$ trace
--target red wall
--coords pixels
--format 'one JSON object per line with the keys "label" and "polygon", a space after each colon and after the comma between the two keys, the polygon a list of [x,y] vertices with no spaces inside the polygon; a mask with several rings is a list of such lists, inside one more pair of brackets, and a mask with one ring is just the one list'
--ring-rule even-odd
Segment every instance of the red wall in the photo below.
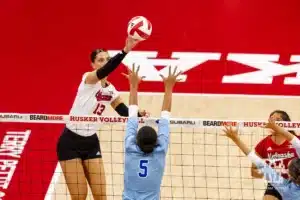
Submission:
{"label": "red wall", "polygon": [[[70,108],[82,73],[90,69],[89,54],[92,49],[102,47],[115,50],[123,47],[126,34],[127,22],[134,16],[141,15],[146,17],[152,22],[153,32],[150,38],[138,46],[135,50],[144,51],[158,51],[158,58],[170,58],[171,52],[221,52],[221,61],[209,61],[187,72],[188,77],[186,82],[178,84],[175,92],[208,93],[252,94],[283,95],[300,95],[300,85],[284,85],[284,77],[295,77],[295,73],[274,78],[272,84],[221,84],[223,75],[227,75],[258,70],[248,66],[232,62],[226,62],[228,53],[275,54],[280,54],[279,63],[286,65],[290,64],[290,56],[300,54],[300,17],[299,12],[300,2],[296,0],[283,1],[255,0],[232,0],[228,1],[212,0],[207,1],[201,0],[176,1],[166,0],[138,1],[134,0],[126,1],[108,1],[90,0],[86,1],[62,0],[41,1],[25,0],[1,0],[0,5],[0,60],[1,66],[0,81],[1,89],[0,112],[22,112],[67,114]],[[45,131],[41,128],[32,127],[33,133],[26,149],[24,155],[31,151],[38,151],[37,144],[43,142],[45,138],[50,138],[48,147],[49,151],[55,152],[55,146],[59,131]],[[119,90],[127,91],[127,84],[119,72],[125,69],[122,65],[118,70],[113,73],[110,79]],[[148,82],[143,84],[141,91],[156,92],[161,84],[156,82]],[[28,167],[34,156],[22,161],[18,169],[29,174],[31,170],[24,171],[24,166]],[[55,158],[51,157],[52,165],[47,165],[50,171],[55,169]],[[50,176],[41,177],[36,180],[45,179],[43,185],[47,186]],[[40,161],[41,157],[36,157],[35,162]],[[15,184],[20,179],[14,178]],[[44,134],[44,138],[41,137],[41,130]]]}
{"label": "red wall", "polygon": [[[169,0],[159,1],[143,1],[144,5],[139,1],[99,1],[91,0],[87,2],[66,0],[58,1],[7,0],[1,1],[0,8],[1,25],[0,44],[1,73],[0,82],[2,93],[0,104],[0,111],[20,112],[68,113],[69,109],[82,73],[90,69],[89,56],[91,49],[99,47],[105,47],[109,49],[121,49],[124,45],[127,23],[133,16],[142,15],[148,18],[153,24],[153,33],[149,40],[140,44],[136,50],[159,51],[158,57],[169,58],[172,52],[222,52],[221,61],[225,60],[228,53],[240,53],[281,54],[280,62],[288,65],[291,54],[300,54],[299,1],[260,1],[256,0],[242,1],[235,0],[227,1],[212,0],[208,1],[190,0],[186,2],[175,3]],[[205,62],[201,67],[195,68],[187,72],[188,77],[187,82],[177,86],[180,93],[184,92],[188,86],[196,88],[190,92],[223,93],[249,93],[274,94],[286,93],[299,94],[298,85],[284,86],[282,78],[275,78],[273,82],[277,89],[271,85],[250,85],[221,84],[221,79],[224,74],[255,71],[256,69],[234,63],[216,62]],[[110,77],[118,89],[126,91],[127,87],[119,73],[122,67]],[[143,85],[143,91],[155,91],[154,87],[155,83],[151,82]],[[272,87],[272,92],[260,90]]]}

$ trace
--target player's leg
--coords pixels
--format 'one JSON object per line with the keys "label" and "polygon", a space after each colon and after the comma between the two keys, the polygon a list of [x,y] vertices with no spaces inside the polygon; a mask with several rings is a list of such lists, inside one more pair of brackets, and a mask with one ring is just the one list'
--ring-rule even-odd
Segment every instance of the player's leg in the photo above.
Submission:
{"label": "player's leg", "polygon": [[86,177],[90,186],[92,194],[94,198],[94,200],[106,200],[106,183],[104,165],[102,158],[100,145],[98,137],[95,133],[94,135],[90,136],[88,141],[86,144],[87,155],[86,156],[83,160],[83,164]]}
{"label": "player's leg", "polygon": [[85,173],[91,189],[92,194],[94,198],[94,200],[106,200],[106,180],[105,175],[104,166],[102,158],[96,158],[92,159],[84,160],[83,164],[84,166]]}
{"label": "player's leg", "polygon": [[62,169],[63,174],[72,200],[85,200],[87,195],[87,183],[83,167],[81,156],[77,148],[80,143],[80,137],[66,128],[63,133],[60,137],[57,146],[57,154],[60,165]]}
{"label": "player's leg", "polygon": [[72,200],[86,200],[87,194],[87,183],[82,163],[81,159],[71,159],[73,160],[60,161],[60,163],[65,179]]}
{"label": "player's leg", "polygon": [[268,183],[267,188],[264,195],[263,200],[282,200],[280,193],[270,184],[269,185]]}

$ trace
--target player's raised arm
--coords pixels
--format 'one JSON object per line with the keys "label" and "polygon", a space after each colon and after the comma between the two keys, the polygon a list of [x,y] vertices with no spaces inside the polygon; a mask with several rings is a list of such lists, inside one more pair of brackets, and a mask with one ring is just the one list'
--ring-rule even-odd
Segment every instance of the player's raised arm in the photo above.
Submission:
{"label": "player's raised arm", "polygon": [[103,67],[96,69],[93,71],[88,73],[86,78],[85,81],[86,84],[94,84],[96,83],[107,76],[116,69],[125,57],[136,45],[139,41],[133,39],[129,37],[126,39],[126,43],[125,46],[121,52],[117,54],[108,61]]}
{"label": "player's raised arm", "polygon": [[225,135],[233,141],[240,149],[245,155],[248,155],[251,151],[249,147],[239,138],[238,134],[238,130],[236,129],[234,129],[230,126],[225,126],[225,130],[224,131]]}
{"label": "player's raised arm", "polygon": [[161,114],[161,119],[159,120],[158,127],[158,143],[163,146],[164,149],[167,149],[169,138],[169,122],[171,109],[172,103],[172,95],[173,89],[177,81],[180,81],[177,79],[181,72],[177,72],[177,68],[176,66],[173,72],[171,72],[171,67],[169,67],[169,74],[167,78],[166,79],[163,75],[159,75],[163,78],[165,90]]}
{"label": "player's raised arm", "polygon": [[123,74],[129,81],[130,88],[129,105],[129,111],[128,109],[129,117],[127,124],[125,140],[126,140],[127,137],[134,135],[136,135],[138,127],[138,88],[140,81],[145,77],[139,77],[138,74],[140,67],[141,66],[136,67],[133,63],[133,67],[132,71],[128,69],[128,74]]}
{"label": "player's raised arm", "polygon": [[160,75],[162,78],[164,82],[164,84],[165,90],[163,103],[162,108],[162,112],[167,111],[167,112],[171,112],[172,99],[172,95],[173,89],[177,81],[180,81],[176,79],[178,78],[178,77],[181,73],[182,72],[177,72],[177,68],[176,66],[173,72],[171,72],[171,67],[169,67],[169,74],[167,78],[166,78],[162,75]]}
{"label": "player's raised arm", "polygon": [[278,173],[268,165],[259,157],[256,155],[255,151],[251,151],[251,149],[239,138],[237,129],[233,129],[231,126],[229,127],[226,126],[224,131],[226,136],[232,140],[248,158],[254,163],[264,176],[264,178],[274,186],[278,191],[282,189],[282,187],[286,182],[286,180]]}
{"label": "player's raised arm", "polygon": [[276,132],[276,133],[281,135],[285,137],[285,139],[289,141],[293,146],[295,148],[298,155],[300,158],[300,140],[294,135],[285,129],[277,125],[274,120],[270,119],[269,118],[269,122],[263,127],[265,128],[269,128]]}

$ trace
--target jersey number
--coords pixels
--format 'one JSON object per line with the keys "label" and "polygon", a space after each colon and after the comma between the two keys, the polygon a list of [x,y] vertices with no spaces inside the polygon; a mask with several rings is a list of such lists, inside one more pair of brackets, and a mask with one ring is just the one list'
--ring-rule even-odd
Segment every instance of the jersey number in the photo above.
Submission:
{"label": "jersey number", "polygon": [[98,115],[102,115],[102,114],[105,109],[105,105],[103,104],[98,103],[93,113]]}
{"label": "jersey number", "polygon": [[147,168],[148,160],[140,160],[140,168],[142,171],[143,172],[139,172],[139,177],[147,177],[148,173]]}

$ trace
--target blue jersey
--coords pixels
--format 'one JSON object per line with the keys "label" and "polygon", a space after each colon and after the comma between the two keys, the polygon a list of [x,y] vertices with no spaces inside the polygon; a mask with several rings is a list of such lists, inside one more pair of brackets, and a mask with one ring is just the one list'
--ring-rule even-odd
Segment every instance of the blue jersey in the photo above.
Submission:
{"label": "blue jersey", "polygon": [[127,124],[125,139],[125,156],[124,185],[123,200],[160,200],[160,188],[164,172],[166,155],[167,153],[169,141],[169,119],[163,117],[159,120],[158,127],[158,140],[157,145],[152,153],[148,154],[144,154],[137,145],[136,141],[136,137],[138,128],[138,119],[135,115],[134,117],[129,117]]}
{"label": "blue jersey", "polygon": [[[268,165],[261,159],[258,156],[254,162],[264,175],[265,179],[279,192],[284,200],[300,200],[300,185],[298,185],[291,181],[284,178],[272,168]],[[299,158],[300,150],[300,142],[298,138],[294,136],[293,142],[291,142],[293,146],[296,150]]]}

